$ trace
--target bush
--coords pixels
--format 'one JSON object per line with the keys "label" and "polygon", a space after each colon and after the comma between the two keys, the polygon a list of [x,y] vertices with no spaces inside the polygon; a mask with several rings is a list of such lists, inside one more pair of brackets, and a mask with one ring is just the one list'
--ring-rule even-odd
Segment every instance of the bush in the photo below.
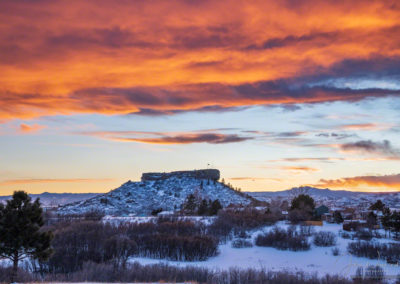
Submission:
{"label": "bush", "polygon": [[351,234],[344,231],[342,231],[341,230],[340,235],[343,239],[353,239]]}
{"label": "bush", "polygon": [[333,256],[337,256],[341,253],[340,252],[339,248],[335,247],[336,248],[332,248],[332,254]]}
{"label": "bush", "polygon": [[232,242],[232,247],[235,248],[244,248],[253,247],[253,245],[251,241],[243,239],[237,239]]}
{"label": "bush", "polygon": [[216,255],[218,251],[218,241],[212,237],[206,236],[187,236],[165,235],[154,235],[152,236],[143,236],[138,239],[137,243],[139,244],[138,249],[138,255],[146,257],[184,261],[189,261],[206,260],[208,257]]}
{"label": "bush", "polygon": [[358,229],[356,232],[355,237],[361,240],[363,240],[370,241],[373,237],[373,235],[370,230],[366,229]]}
{"label": "bush", "polygon": [[[248,269],[232,268],[228,270],[221,270],[189,266],[185,266],[181,267],[164,264],[142,265],[136,262],[127,266],[126,268],[117,269],[111,264],[89,262],[85,262],[80,270],[73,273],[63,274],[44,274],[42,275],[21,271],[21,274],[27,275],[24,281],[56,283],[54,282],[104,282],[113,283],[117,282],[124,283],[128,282],[133,283],[142,282],[146,283],[155,282],[165,283],[188,282],[216,284],[229,283],[252,284],[256,283],[283,284],[297,283],[302,284],[351,284],[352,282],[341,276],[329,275],[319,277],[315,274],[310,274],[300,271],[293,272],[285,271],[268,271],[264,269]],[[0,266],[0,282],[3,276],[3,270]]]}
{"label": "bush", "polygon": [[315,234],[314,237],[313,241],[316,246],[320,246],[324,247],[333,246],[336,244],[336,235],[334,234],[335,233],[322,231]]}
{"label": "bush", "polygon": [[348,231],[356,231],[362,228],[365,228],[366,224],[361,223],[356,221],[352,222],[344,223],[343,226],[343,230]]}
{"label": "bush", "polygon": [[279,228],[280,227],[274,227],[272,230],[264,234],[259,234],[256,238],[256,245],[259,246],[273,247],[282,250],[293,250],[291,251],[310,250],[310,245],[307,239],[307,237],[298,233],[296,229],[292,228],[288,228],[287,230]]}
{"label": "bush", "polygon": [[380,258],[384,259],[390,263],[398,263],[400,260],[400,244],[396,243],[388,243],[390,244],[362,241],[355,242],[349,243],[347,249],[349,253],[359,257],[366,257],[372,259],[376,259]]}
{"label": "bush", "polygon": [[316,231],[315,230],[314,226],[302,225],[300,227],[300,234],[308,237],[314,235],[312,234]]}
{"label": "bush", "polygon": [[365,272],[365,274],[364,279],[367,280],[379,281],[383,280],[384,276],[384,272],[382,268],[380,266],[376,266],[370,265],[372,266],[368,266]]}
{"label": "bush", "polygon": [[280,218],[279,214],[268,211],[264,212],[253,208],[243,208],[243,210],[220,210],[216,219],[213,223],[208,229],[208,234],[223,239],[225,241],[231,237],[231,233],[239,234],[243,231],[267,225],[272,225],[276,223]]}
{"label": "bush", "polygon": [[81,270],[84,262],[100,263],[109,263],[117,267],[124,267],[129,257],[135,255],[165,259],[194,261],[203,260],[218,253],[218,239],[207,235],[205,225],[170,217],[171,218],[157,218],[154,222],[140,223],[125,223],[117,225],[95,221],[87,221],[83,219],[73,221],[69,219],[54,224],[51,228],[55,236],[52,242],[54,253],[47,262],[32,262],[33,268],[38,271],[56,273],[70,273]]}

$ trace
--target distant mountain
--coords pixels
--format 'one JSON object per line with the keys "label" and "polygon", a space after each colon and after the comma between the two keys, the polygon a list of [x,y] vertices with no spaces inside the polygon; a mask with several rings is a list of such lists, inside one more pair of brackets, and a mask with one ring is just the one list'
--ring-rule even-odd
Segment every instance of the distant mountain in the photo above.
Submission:
{"label": "distant mountain", "polygon": [[[40,197],[40,201],[42,205],[46,207],[53,206],[55,207],[60,205],[64,205],[69,203],[76,202],[88,199],[96,196],[100,194],[98,193],[55,193],[43,192],[45,193],[37,194],[29,194],[32,199],[34,200]],[[0,196],[0,202],[4,202],[12,197],[10,196]]]}
{"label": "distant mountain", "polygon": [[369,192],[358,192],[343,190],[320,189],[312,187],[305,186],[303,187],[295,187],[291,189],[282,191],[270,192],[265,191],[263,192],[247,192],[247,194],[258,200],[269,202],[274,199],[286,199],[290,200],[300,194],[306,194],[311,196],[319,203],[326,203],[342,205],[361,204],[363,203],[368,204],[373,202],[378,199],[380,199],[389,206],[396,207],[400,204],[400,192],[383,192],[379,193]]}
{"label": "distant mountain", "polygon": [[165,173],[144,173],[140,182],[135,182],[129,181],[108,193],[97,196],[87,200],[65,205],[58,209],[60,214],[76,214],[96,210],[112,215],[126,215],[130,214],[141,215],[149,215],[152,210],[161,208],[165,211],[179,210],[189,194],[195,194],[201,198],[205,198],[213,200],[218,199],[224,207],[230,204],[241,204],[246,205],[250,203],[253,198],[235,191],[222,183],[218,182],[220,175],[219,171],[214,169],[206,169],[208,170],[184,171]]}

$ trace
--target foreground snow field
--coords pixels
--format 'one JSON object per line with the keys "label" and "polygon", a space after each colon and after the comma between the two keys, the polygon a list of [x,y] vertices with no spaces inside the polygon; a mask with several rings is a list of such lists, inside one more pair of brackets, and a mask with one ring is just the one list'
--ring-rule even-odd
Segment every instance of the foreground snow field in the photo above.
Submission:
{"label": "foreground snow field", "polygon": [[[387,264],[384,260],[373,260],[365,258],[355,257],[347,253],[347,244],[353,240],[343,239],[337,235],[343,226],[336,224],[329,224],[325,223],[323,227],[314,227],[316,231],[327,231],[334,232],[337,236],[337,243],[336,247],[340,249],[340,253],[337,257],[332,255],[332,247],[318,247],[312,244],[310,251],[284,251],[273,248],[266,247],[236,248],[231,248],[231,241],[223,245],[220,245],[220,254],[205,261],[192,262],[170,261],[138,257],[131,258],[130,262],[138,262],[142,264],[167,263],[171,265],[182,266],[196,266],[225,270],[232,267],[262,269],[278,271],[279,270],[302,271],[310,273],[316,273],[320,276],[327,274],[338,274],[349,278],[355,274],[357,267],[361,267],[365,269],[370,265],[379,265],[385,270],[385,276],[394,277],[400,274],[400,266]],[[266,227],[260,230],[253,231],[251,236],[253,241],[260,232],[271,230],[274,227]],[[388,242],[391,240],[385,239],[373,239],[382,242]],[[288,227],[283,223],[278,224],[282,227]],[[309,241],[312,242],[312,236]]]}

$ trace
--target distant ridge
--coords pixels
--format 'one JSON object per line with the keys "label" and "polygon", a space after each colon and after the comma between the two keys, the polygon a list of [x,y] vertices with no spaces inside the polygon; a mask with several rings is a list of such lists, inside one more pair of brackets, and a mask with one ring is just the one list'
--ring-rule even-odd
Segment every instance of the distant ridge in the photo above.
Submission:
{"label": "distant ridge", "polygon": [[343,190],[332,190],[327,188],[323,189],[313,187],[305,186],[300,187],[295,187],[287,190],[271,192],[266,191],[260,192],[246,192],[252,197],[261,201],[265,201],[269,202],[273,199],[279,198],[290,199],[300,194],[306,194],[311,196],[317,201],[321,202],[326,201],[334,201],[339,202],[343,204],[358,203],[363,201],[368,202],[372,202],[378,199],[382,199],[386,204],[396,206],[394,205],[400,204],[400,192],[363,192]]}
{"label": "distant ridge", "polygon": [[[88,199],[96,196],[100,194],[101,193],[54,193],[44,192],[40,194],[29,194],[30,197],[35,200],[35,199],[39,198],[42,205],[47,207],[52,206],[57,207],[55,206],[63,205],[74,202],[76,202]],[[0,202],[4,202],[12,197],[10,196],[0,196]]]}

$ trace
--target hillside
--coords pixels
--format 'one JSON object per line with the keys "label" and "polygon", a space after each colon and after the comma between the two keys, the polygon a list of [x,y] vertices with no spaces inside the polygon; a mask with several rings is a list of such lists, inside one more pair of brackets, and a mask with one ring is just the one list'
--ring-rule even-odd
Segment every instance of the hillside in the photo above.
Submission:
{"label": "hillside", "polygon": [[400,202],[400,193],[398,192],[385,193],[373,192],[359,192],[343,190],[320,189],[312,187],[305,186],[303,187],[296,187],[288,190],[272,192],[267,191],[261,192],[246,192],[252,197],[261,201],[269,202],[274,199],[286,199],[290,200],[294,197],[300,194],[305,194],[309,195],[315,199],[317,203],[335,203],[342,206],[375,202],[377,199],[381,199],[386,204],[391,207],[397,207]]}
{"label": "hillside", "polygon": [[131,214],[138,215],[149,215],[153,209],[161,208],[165,211],[171,211],[179,209],[189,194],[194,194],[200,197],[214,200],[218,199],[224,207],[230,204],[241,204],[245,205],[251,203],[251,198],[237,192],[218,181],[219,177],[219,170],[209,170],[187,171],[183,171],[167,173],[144,173],[140,182],[135,182],[129,181],[108,193],[97,196],[84,201],[77,202],[63,206],[59,208],[59,213],[64,214],[77,214],[95,210],[103,212],[108,215],[117,215],[122,216]]}
{"label": "hillside", "polygon": [[[37,194],[29,194],[30,197],[35,201],[38,197],[39,198],[42,205],[46,207],[55,207],[60,205],[64,205],[70,203],[81,201],[97,196],[100,193],[55,193],[43,192],[45,193]],[[4,202],[9,199],[13,196],[0,196],[0,202]]]}

